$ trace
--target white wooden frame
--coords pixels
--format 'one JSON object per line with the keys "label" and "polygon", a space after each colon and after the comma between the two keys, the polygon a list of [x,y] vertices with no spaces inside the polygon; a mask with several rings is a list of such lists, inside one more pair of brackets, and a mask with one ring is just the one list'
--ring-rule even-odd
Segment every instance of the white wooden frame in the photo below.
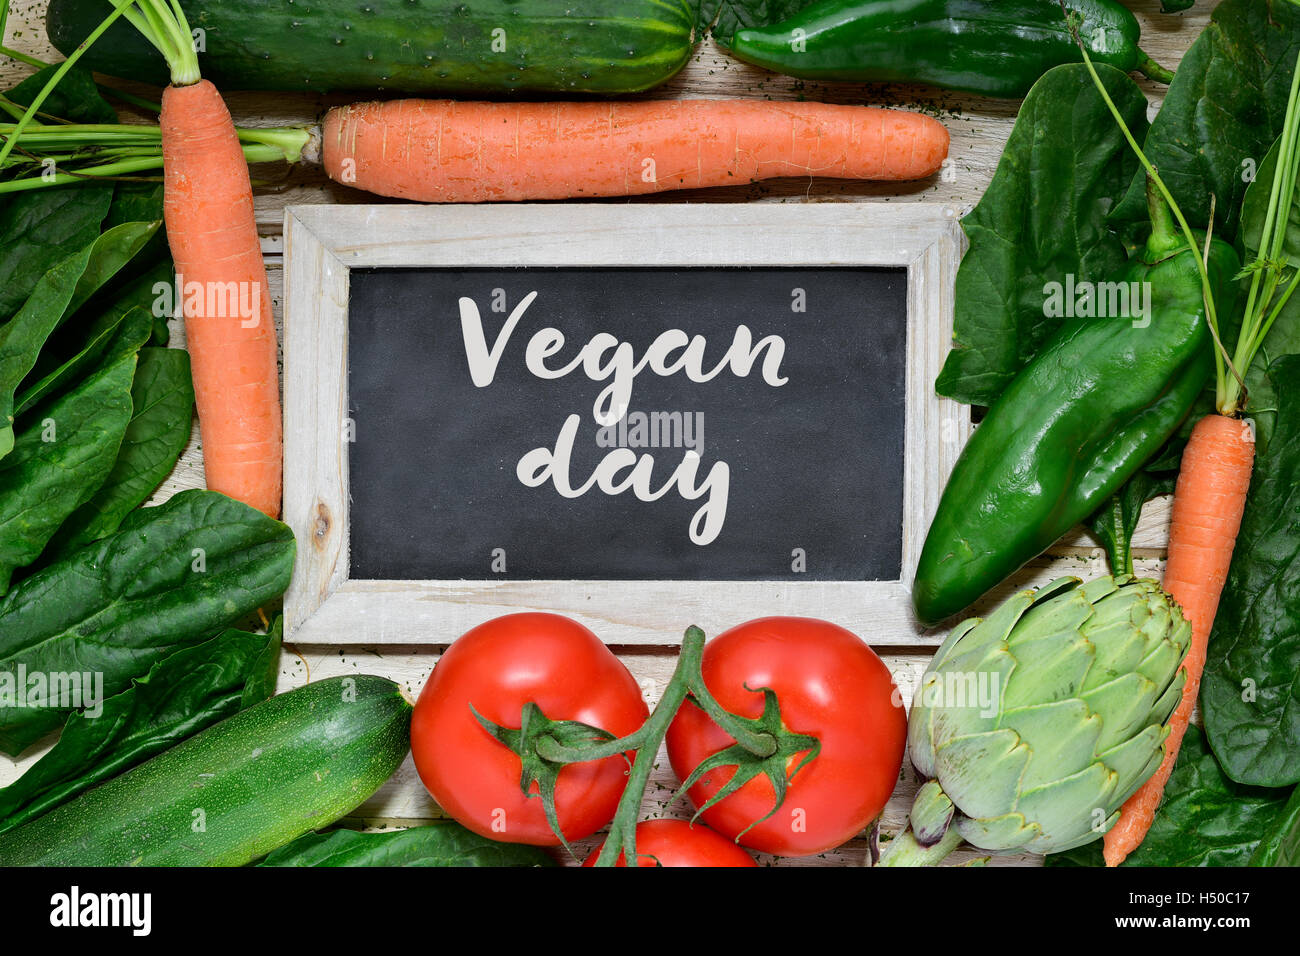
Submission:
{"label": "white wooden frame", "polygon": [[[710,633],[754,617],[777,613],[821,617],[843,624],[874,645],[933,644],[911,615],[909,583],[944,482],[972,427],[966,407],[936,396],[932,385],[952,340],[954,276],[965,242],[951,206],[910,203],[407,206],[308,205],[286,208],[284,231],[285,518],[299,543],[293,579],[285,598],[286,636],[295,641],[323,644],[444,644],[491,617],[520,610],[549,610],[580,619],[611,645],[672,645],[692,622]],[[351,268],[493,266],[904,266],[908,277],[908,352],[901,580],[890,582],[483,581],[365,581],[349,579],[348,535],[349,493],[344,427],[347,411],[347,311]]]}

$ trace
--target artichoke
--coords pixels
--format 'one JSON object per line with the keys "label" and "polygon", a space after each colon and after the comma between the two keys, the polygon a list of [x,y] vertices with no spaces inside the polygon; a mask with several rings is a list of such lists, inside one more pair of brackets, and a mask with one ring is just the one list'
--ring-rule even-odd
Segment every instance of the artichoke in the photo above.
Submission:
{"label": "artichoke", "polygon": [[954,628],[923,675],[909,718],[908,746],[916,769],[925,780],[910,811],[910,828],[885,849],[882,865],[925,865],[937,862],[963,840],[989,851],[1060,852],[1099,838],[1117,821],[1120,807],[1161,764],[1168,719],[1181,696],[1186,677],[1180,666],[1191,640],[1191,627],[1180,610],[1154,580],[1105,577],[1087,583],[1068,577],[1014,596],[986,619],[972,618]]}

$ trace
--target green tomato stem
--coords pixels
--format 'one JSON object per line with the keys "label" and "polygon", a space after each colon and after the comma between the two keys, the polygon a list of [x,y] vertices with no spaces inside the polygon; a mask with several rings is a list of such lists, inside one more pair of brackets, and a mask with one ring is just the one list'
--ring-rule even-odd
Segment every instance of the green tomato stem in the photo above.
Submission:
{"label": "green tomato stem", "polygon": [[692,683],[692,677],[700,673],[705,637],[701,629],[692,625],[685,633],[678,663],[668,684],[648,720],[632,737],[637,738],[637,752],[608,834],[595,863],[596,867],[614,867],[621,855],[629,868],[637,865],[636,841],[635,834],[646,787],[660,746],[669,727],[686,697]]}

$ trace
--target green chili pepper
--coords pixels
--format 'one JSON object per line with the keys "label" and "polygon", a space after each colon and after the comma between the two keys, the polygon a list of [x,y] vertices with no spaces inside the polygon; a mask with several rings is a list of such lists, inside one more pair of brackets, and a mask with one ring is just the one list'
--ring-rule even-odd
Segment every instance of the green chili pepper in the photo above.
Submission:
{"label": "green chili pepper", "polygon": [[[880,82],[915,82],[992,96],[1022,98],[1042,74],[1059,64],[1082,61],[1059,0],[819,0],[779,24],[735,32],[730,51],[741,60],[792,76],[811,79]],[[1093,59],[1127,71],[1138,70],[1166,84],[1173,75],[1152,61],[1139,47],[1140,27],[1133,13],[1116,0],[1066,0],[1066,9],[1079,19],[1080,35]]]}
{"label": "green chili pepper", "polygon": [[[1111,282],[1150,284],[1144,319],[1120,317],[1068,319],[993,405],[960,456],[942,496],[920,557],[912,595],[918,619],[930,625],[962,610],[1043,551],[1099,507],[1164,444],[1182,422],[1213,371],[1213,343],[1205,315],[1197,256],[1176,232],[1163,204],[1153,204],[1153,237]],[[1209,271],[1220,314],[1230,314],[1240,262],[1232,246],[1214,239],[1209,251]]]}

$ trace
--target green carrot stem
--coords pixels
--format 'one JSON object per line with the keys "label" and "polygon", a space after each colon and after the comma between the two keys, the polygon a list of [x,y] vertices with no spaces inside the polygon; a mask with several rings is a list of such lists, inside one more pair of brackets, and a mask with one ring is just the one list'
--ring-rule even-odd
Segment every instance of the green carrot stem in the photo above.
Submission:
{"label": "green carrot stem", "polygon": [[27,111],[17,125],[17,129],[5,139],[4,145],[0,149],[0,165],[4,162],[15,146],[17,137],[30,122],[53,89],[84,53],[117,19],[125,14],[129,4],[128,0],[108,0],[114,4],[114,11],[99,24],[91,33],[57,69],[54,74],[34,99]]}

